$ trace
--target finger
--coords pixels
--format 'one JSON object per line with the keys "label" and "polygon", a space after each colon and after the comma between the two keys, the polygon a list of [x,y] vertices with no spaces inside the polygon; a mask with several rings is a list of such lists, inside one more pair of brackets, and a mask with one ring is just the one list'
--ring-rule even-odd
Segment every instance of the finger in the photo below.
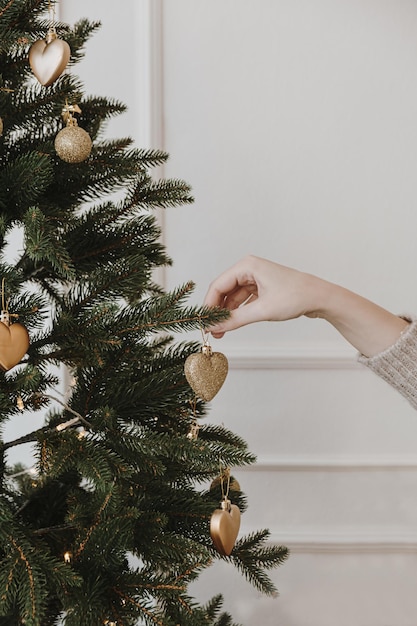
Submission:
{"label": "finger", "polygon": [[204,304],[208,306],[223,306],[225,297],[239,287],[237,280],[233,275],[225,276],[226,272],[211,283],[204,299]]}
{"label": "finger", "polygon": [[211,283],[205,297],[204,302],[207,306],[221,306],[233,309],[241,305],[251,295],[256,294],[258,290],[256,282],[251,276],[241,276],[232,269],[222,274]]}
{"label": "finger", "polygon": [[223,306],[224,299],[230,294],[234,293],[243,287],[248,287],[250,284],[256,288],[256,282],[251,275],[246,272],[239,271],[238,267],[234,266],[217,277],[210,285],[205,297],[204,303],[209,306]]}
{"label": "finger", "polygon": [[207,329],[215,338],[220,338],[227,332],[258,321],[264,320],[262,308],[258,303],[258,299],[251,299],[248,304],[243,305],[231,311],[230,315],[227,319],[212,326]]}
{"label": "finger", "polygon": [[233,291],[224,298],[222,306],[230,310],[233,310],[241,306],[252,298],[257,298],[257,293],[256,286],[251,285],[240,287]]}

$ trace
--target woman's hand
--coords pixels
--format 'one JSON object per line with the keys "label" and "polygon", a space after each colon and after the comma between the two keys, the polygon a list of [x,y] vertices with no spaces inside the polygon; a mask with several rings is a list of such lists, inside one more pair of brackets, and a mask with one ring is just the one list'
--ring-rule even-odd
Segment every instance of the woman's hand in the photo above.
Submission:
{"label": "woman's hand", "polygon": [[226,332],[250,323],[261,321],[282,321],[296,318],[302,315],[317,317],[319,313],[319,297],[323,281],[312,275],[306,274],[285,266],[254,256],[248,256],[220,275],[211,283],[205,298],[205,304],[209,306],[217,306],[231,310],[231,316],[226,320],[209,329],[213,336],[220,337]]}
{"label": "woman's hand", "polygon": [[255,256],[248,256],[217,277],[211,284],[206,295],[205,304],[209,306],[217,306],[229,309],[232,313],[228,319],[208,329],[214,337],[219,338],[226,332],[259,321],[283,321],[303,316],[323,318],[334,326],[353,346],[366,356],[373,356],[393,344],[408,325],[407,321],[389,312],[368,300],[338,285],[328,282],[317,277]]}

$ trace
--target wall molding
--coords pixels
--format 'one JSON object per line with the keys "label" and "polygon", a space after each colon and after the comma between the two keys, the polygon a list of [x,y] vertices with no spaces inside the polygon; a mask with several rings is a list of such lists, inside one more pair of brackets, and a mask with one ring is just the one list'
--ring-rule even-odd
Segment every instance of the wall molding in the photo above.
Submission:
{"label": "wall molding", "polygon": [[162,148],[163,144],[163,61],[162,0],[138,0],[135,7],[136,15],[136,28],[137,36],[135,40],[138,71],[134,81],[137,87],[136,100],[138,104],[137,113],[137,142],[140,147],[153,148]]}
{"label": "wall molding", "polygon": [[[276,532],[272,532],[268,544],[285,546],[293,553],[308,553],[312,552],[319,553],[351,553],[355,552],[366,553],[417,553],[417,533],[398,529],[389,530],[385,532],[379,528],[373,530],[330,530],[326,532],[322,531],[296,531],[292,530]],[[251,534],[257,530],[242,527],[238,537]]]}
{"label": "wall molding", "polygon": [[[135,136],[137,145],[141,148],[164,149],[164,131],[163,116],[164,104],[163,73],[163,7],[162,0],[136,0],[135,7],[136,30],[137,34],[135,41],[135,60],[136,74],[135,79],[136,91],[135,95],[137,114],[137,124]],[[160,243],[165,244],[165,226],[164,211],[157,208],[154,212],[161,231]],[[166,271],[163,266],[155,270],[153,275],[154,281],[162,286],[166,286]],[[156,179],[164,178],[164,166],[160,165],[152,170],[152,176]]]}
{"label": "wall molding", "polygon": [[275,456],[259,456],[255,464],[239,468],[237,472],[294,472],[298,471],[309,472],[319,471],[336,472],[367,471],[391,471],[395,470],[404,471],[417,471],[417,456],[407,455],[353,455],[307,455]]}
{"label": "wall molding", "polygon": [[233,346],[224,349],[228,359],[231,370],[248,370],[311,369],[331,370],[338,369],[360,369],[364,367],[357,360],[357,354],[354,349],[319,346],[315,347],[301,347],[295,346],[281,347],[257,346],[243,346],[239,347]]}

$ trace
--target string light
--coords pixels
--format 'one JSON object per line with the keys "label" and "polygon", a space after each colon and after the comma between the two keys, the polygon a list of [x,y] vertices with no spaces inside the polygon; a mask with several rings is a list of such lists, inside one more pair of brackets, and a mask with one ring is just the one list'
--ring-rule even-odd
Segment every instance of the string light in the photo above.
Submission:
{"label": "string light", "polygon": [[30,468],[26,469],[9,476],[10,479],[14,479],[20,476],[27,475],[29,475],[33,477],[37,477],[37,470],[34,466]]}
{"label": "string light", "polygon": [[65,564],[66,563],[71,563],[72,559],[72,553],[70,551],[66,551],[63,556]]}
{"label": "string light", "polygon": [[56,430],[59,432],[64,430],[79,423],[80,419],[79,417],[76,417],[69,420],[67,422],[61,423],[56,426]]}

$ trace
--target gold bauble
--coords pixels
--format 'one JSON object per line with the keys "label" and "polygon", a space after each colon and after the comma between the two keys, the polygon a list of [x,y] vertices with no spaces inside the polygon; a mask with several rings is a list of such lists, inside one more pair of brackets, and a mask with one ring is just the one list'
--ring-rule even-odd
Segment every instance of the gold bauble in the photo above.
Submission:
{"label": "gold bauble", "polygon": [[0,137],[3,133],[3,121],[1,117],[0,118]]}
{"label": "gold bauble", "polygon": [[91,153],[92,143],[90,136],[85,130],[75,125],[69,125],[61,130],[55,138],[55,148],[58,155],[62,160],[68,163],[79,163],[87,159]]}

